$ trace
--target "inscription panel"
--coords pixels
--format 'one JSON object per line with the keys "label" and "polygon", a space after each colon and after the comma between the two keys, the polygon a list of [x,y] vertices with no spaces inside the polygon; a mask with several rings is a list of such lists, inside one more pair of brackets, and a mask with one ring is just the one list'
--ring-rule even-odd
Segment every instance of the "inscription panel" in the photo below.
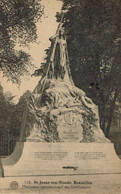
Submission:
{"label": "inscription panel", "polygon": [[106,158],[106,154],[105,154],[102,152],[75,152],[74,154],[76,159],[83,160],[98,160]]}
{"label": "inscription panel", "polygon": [[39,158],[41,160],[55,160],[53,161],[57,160],[61,161],[62,160],[68,155],[68,152],[35,152],[35,158]]}

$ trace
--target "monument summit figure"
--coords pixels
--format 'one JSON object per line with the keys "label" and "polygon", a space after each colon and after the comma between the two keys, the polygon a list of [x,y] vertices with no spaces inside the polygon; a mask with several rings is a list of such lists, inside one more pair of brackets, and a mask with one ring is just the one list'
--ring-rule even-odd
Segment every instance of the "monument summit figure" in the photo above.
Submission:
{"label": "monument summit figure", "polygon": [[33,121],[29,129],[26,126],[26,122],[24,119],[23,121],[21,137],[21,140],[31,141],[50,142],[78,142],[82,143],[91,142],[110,142],[104,135],[99,125],[98,107],[89,99],[83,91],[75,86],[72,79],[69,64],[69,60],[67,48],[67,44],[65,35],[64,31],[62,27],[62,20],[57,29],[55,36],[50,38],[51,44],[48,60],[46,64],[39,69],[42,75],[42,77],[37,86],[33,92],[28,102],[27,106],[27,112],[25,116],[31,115]]}

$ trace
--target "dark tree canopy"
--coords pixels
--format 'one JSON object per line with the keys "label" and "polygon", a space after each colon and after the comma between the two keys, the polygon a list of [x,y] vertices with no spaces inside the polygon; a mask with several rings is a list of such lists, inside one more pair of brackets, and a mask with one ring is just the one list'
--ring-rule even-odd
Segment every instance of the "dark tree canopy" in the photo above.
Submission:
{"label": "dark tree canopy", "polygon": [[40,0],[0,0],[0,53],[0,68],[3,72],[5,76],[15,82],[19,82],[20,80],[20,76],[27,72],[28,65],[31,65],[30,58],[29,54],[26,53],[21,50],[17,52],[14,48],[16,44],[21,45],[27,46],[30,42],[34,42],[36,40],[37,36],[36,32],[37,30],[36,26],[36,22],[40,19],[43,13],[43,8],[41,7]]}
{"label": "dark tree canopy", "polygon": [[[31,93],[28,89],[20,98],[18,103],[16,104],[13,113],[12,111],[11,119],[11,123],[10,132],[19,136],[21,131],[22,123],[23,118],[25,109],[26,109],[27,103],[28,98],[30,97]],[[31,118],[29,117],[26,118],[28,127],[29,127],[29,126],[31,122]]]}
{"label": "dark tree canopy", "polygon": [[11,117],[14,110],[14,106],[12,102],[11,103],[12,97],[10,94],[9,96],[5,94],[1,85],[0,83],[0,137],[3,134],[5,134],[9,132],[11,124]]}
{"label": "dark tree canopy", "polygon": [[[26,107],[27,103],[26,103],[31,94],[31,92],[27,90],[20,98],[18,103],[15,105],[16,104],[12,103],[12,99],[15,97],[10,94],[11,93],[4,93],[3,89],[1,85],[0,83],[0,137],[5,134],[13,134],[19,136],[20,134],[22,121],[23,117],[23,113]],[[27,123],[29,127],[29,123],[31,123],[31,118],[27,118]]]}
{"label": "dark tree canopy", "polygon": [[[121,29],[121,1],[117,0],[109,0],[111,1],[104,0],[98,1],[100,0],[63,0],[63,10],[67,9],[66,10],[65,16],[63,21],[67,39],[69,56],[70,60],[70,65],[73,78],[76,85],[81,88],[86,92],[88,96],[92,98],[93,100],[99,107],[101,126],[108,137],[111,124],[116,101],[117,101],[121,93]],[[58,13],[57,16],[59,22],[60,16]]]}

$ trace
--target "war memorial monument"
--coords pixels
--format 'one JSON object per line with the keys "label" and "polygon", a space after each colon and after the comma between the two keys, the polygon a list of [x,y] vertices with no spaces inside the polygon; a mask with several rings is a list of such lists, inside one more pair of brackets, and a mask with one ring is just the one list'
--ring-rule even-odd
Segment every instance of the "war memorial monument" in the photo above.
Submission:
{"label": "war memorial monument", "polygon": [[[3,159],[2,160],[3,171],[4,177],[13,177],[36,176],[60,176],[101,174],[121,174],[121,164],[120,160],[116,154],[114,149],[114,145],[105,137],[99,124],[98,108],[91,99],[86,96],[85,92],[75,86],[72,79],[70,70],[66,39],[62,26],[62,22],[60,22],[55,36],[50,38],[51,44],[48,60],[45,66],[40,69],[42,73],[41,79],[27,102],[27,107],[24,113],[20,140],[16,145],[15,149],[11,155]],[[26,117],[31,115],[32,121],[28,129],[26,122]]]}

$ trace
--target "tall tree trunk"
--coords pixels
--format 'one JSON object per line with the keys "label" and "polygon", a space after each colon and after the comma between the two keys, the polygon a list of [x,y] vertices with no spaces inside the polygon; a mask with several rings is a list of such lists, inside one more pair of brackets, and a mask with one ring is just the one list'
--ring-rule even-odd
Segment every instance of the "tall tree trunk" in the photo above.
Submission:
{"label": "tall tree trunk", "polygon": [[[102,120],[101,128],[105,134],[105,128],[106,128],[106,119],[104,115],[103,119]],[[105,115],[105,114],[104,114]]]}
{"label": "tall tree trunk", "polygon": [[106,126],[106,106],[104,100],[103,100],[100,106],[101,107],[100,110],[100,124],[101,128],[105,134]]}
{"label": "tall tree trunk", "polygon": [[0,157],[0,177],[2,177],[3,179],[4,175],[4,171],[1,159]]}
{"label": "tall tree trunk", "polygon": [[106,130],[106,134],[105,134],[108,139],[110,131],[113,115],[115,107],[115,105],[118,95],[119,94],[118,89],[116,89],[113,101],[112,102],[110,109],[109,117],[108,118],[108,122]]}
{"label": "tall tree trunk", "polygon": [[105,135],[106,125],[106,104],[103,93],[100,89],[100,94],[99,92],[100,98],[99,111],[100,122],[100,126],[104,133]]}

